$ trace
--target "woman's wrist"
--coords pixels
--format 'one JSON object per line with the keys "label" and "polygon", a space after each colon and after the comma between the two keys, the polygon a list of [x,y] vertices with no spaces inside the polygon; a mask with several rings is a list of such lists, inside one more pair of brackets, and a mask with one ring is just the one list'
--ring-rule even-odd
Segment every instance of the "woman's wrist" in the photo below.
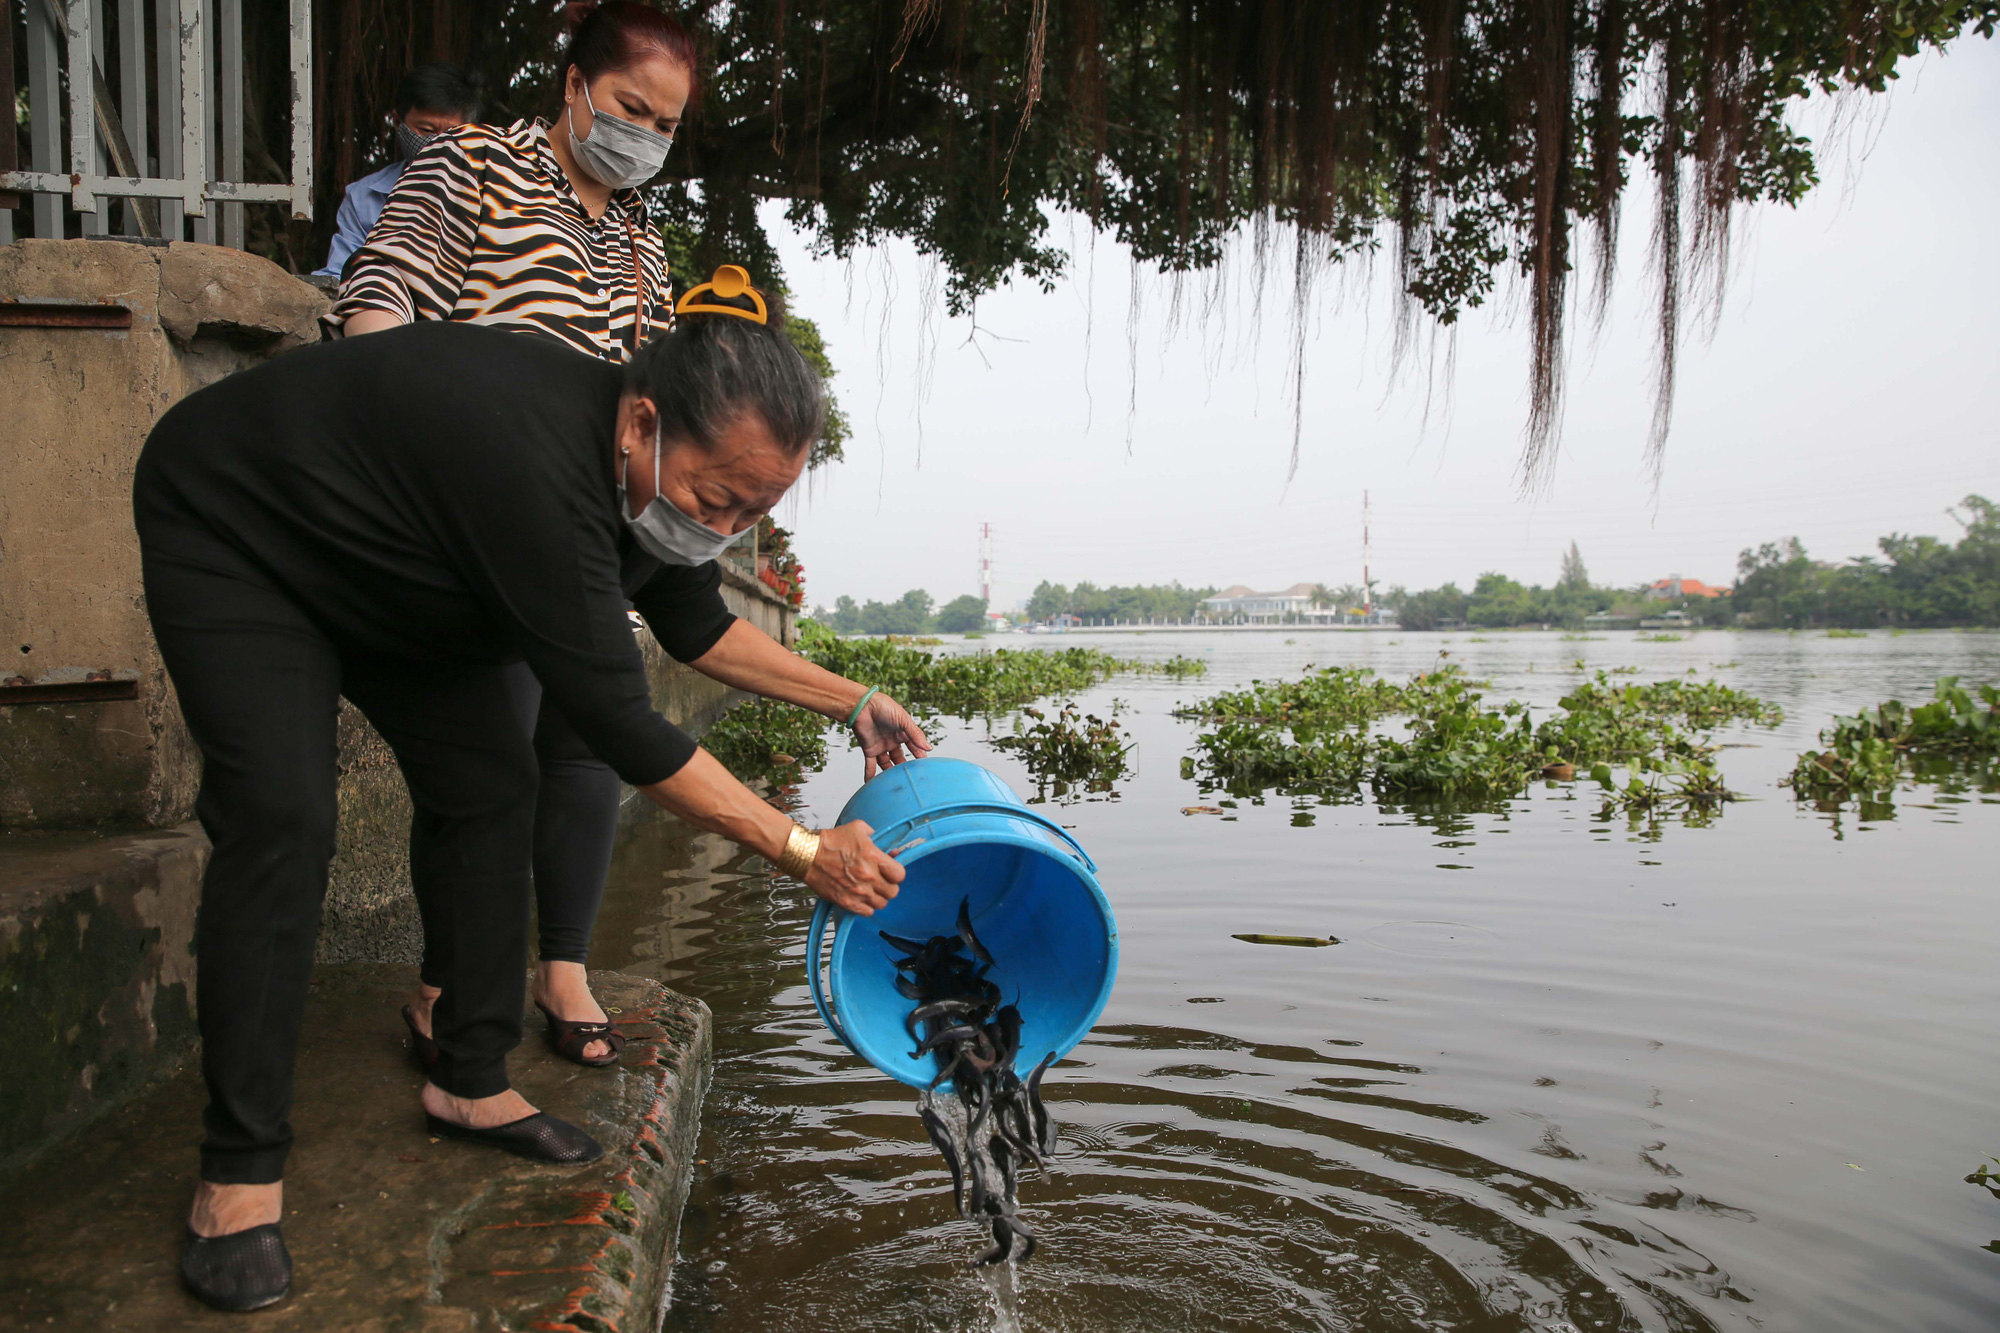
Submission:
{"label": "woman's wrist", "polygon": [[842,719],[845,727],[851,730],[856,727],[864,709],[870,700],[880,692],[879,686],[868,686],[861,692]]}
{"label": "woman's wrist", "polygon": [[794,823],[788,832],[786,845],[772,862],[781,873],[801,882],[805,881],[817,858],[820,845],[820,833],[806,829],[801,825]]}

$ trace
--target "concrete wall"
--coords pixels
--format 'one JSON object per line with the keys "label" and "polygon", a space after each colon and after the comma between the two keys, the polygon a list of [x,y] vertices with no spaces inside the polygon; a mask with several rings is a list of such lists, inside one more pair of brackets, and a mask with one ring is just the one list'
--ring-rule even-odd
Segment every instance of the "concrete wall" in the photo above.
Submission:
{"label": "concrete wall", "polygon": [[[0,488],[0,828],[154,828],[190,818],[198,769],[146,622],[129,500],[137,454],[156,419],[185,394],[259,360],[315,339],[325,296],[260,258],[222,247],[95,240],[25,240],[0,248],[0,460],[6,480]],[[112,306],[127,328],[79,327],[58,322],[92,306]],[[9,690],[73,686],[65,703],[10,704]]]}

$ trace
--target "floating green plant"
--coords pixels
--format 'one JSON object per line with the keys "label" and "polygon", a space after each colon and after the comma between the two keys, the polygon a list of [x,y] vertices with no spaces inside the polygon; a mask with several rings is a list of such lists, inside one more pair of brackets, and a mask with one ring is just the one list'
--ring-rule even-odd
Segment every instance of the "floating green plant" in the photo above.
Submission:
{"label": "floating green plant", "polygon": [[1864,639],[1869,637],[1867,631],[1847,629],[1836,627],[1826,631],[1826,637],[1834,639]]}
{"label": "floating green plant", "polygon": [[[1105,792],[1126,775],[1130,744],[1117,721],[1080,713],[1075,703],[1065,702],[1052,716],[1030,706],[1020,709],[1014,734],[990,738],[989,744],[1020,756],[1041,788],[1058,787],[1056,795],[1067,795],[1069,785],[1080,784],[1089,792]],[[1033,720],[1023,727],[1022,718]]]}
{"label": "floating green plant", "polygon": [[747,782],[761,779],[779,788],[796,784],[804,773],[817,770],[827,761],[826,734],[832,722],[818,714],[777,700],[755,699],[737,705],[717,720],[702,737],[702,745],[738,778]]}
{"label": "floating green plant", "polygon": [[1638,636],[1637,641],[1658,643],[1677,642],[1683,641],[1683,635],[1667,632],[1669,633],[1658,633]]}
{"label": "floating green plant", "polygon": [[1783,784],[1791,787],[1797,799],[1836,803],[1850,797],[1885,802],[1905,776],[1936,782],[1967,762],[2000,758],[2000,686],[1983,685],[1967,690],[1954,675],[1936,680],[1933,701],[1912,708],[1892,699],[1852,716],[1838,716],[1819,735],[1824,749],[1803,752]]}
{"label": "floating green plant", "polygon": [[[1454,666],[1416,676],[1398,687],[1355,668],[1328,668],[1291,683],[1254,682],[1250,690],[1225,693],[1182,710],[1181,715],[1214,722],[1182,764],[1183,776],[1243,797],[1272,789],[1291,795],[1353,796],[1366,781],[1380,797],[1436,796],[1485,800],[1516,795],[1543,773],[1596,765],[1620,765],[1645,778],[1626,792],[1625,805],[1633,809],[1725,799],[1709,758],[1714,748],[1703,734],[1731,721],[1774,727],[1783,717],[1777,707],[1719,683],[1672,679],[1645,685],[1616,683],[1603,671],[1566,694],[1555,713],[1537,724],[1528,706],[1516,700],[1489,707],[1475,682]],[[1409,717],[1407,735],[1370,736],[1368,724],[1391,713]]]}

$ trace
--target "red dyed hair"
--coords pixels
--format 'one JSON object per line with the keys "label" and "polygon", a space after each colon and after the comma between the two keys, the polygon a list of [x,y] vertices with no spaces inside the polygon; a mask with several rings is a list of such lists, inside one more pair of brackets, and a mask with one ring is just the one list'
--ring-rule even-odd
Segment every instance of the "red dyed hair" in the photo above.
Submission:
{"label": "red dyed hair", "polygon": [[607,72],[624,70],[657,52],[685,68],[693,81],[697,70],[697,55],[693,40],[680,22],[659,10],[633,0],[606,0],[602,3],[572,3],[566,6],[566,16],[571,26],[570,42],[562,63],[564,78],[570,65],[576,66],[588,83]]}

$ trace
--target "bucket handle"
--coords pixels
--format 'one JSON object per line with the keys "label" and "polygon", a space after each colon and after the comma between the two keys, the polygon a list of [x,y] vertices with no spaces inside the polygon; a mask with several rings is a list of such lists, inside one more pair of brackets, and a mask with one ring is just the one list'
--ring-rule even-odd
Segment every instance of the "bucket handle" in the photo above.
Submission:
{"label": "bucket handle", "polygon": [[844,1045],[853,1050],[853,1044],[839,1021],[830,993],[831,979],[829,974],[823,980],[825,934],[836,910],[830,901],[821,898],[816,905],[809,929],[807,957],[807,972],[813,1001],[823,1023]]}
{"label": "bucket handle", "polygon": [[1022,819],[1037,824],[1059,838],[1094,876],[1099,868],[1078,841],[1058,823],[1027,807],[993,802],[963,802],[927,809],[920,814],[897,822],[873,834],[873,841],[883,848],[898,841],[897,834],[913,827],[920,820],[929,820],[962,813],[987,813]]}

